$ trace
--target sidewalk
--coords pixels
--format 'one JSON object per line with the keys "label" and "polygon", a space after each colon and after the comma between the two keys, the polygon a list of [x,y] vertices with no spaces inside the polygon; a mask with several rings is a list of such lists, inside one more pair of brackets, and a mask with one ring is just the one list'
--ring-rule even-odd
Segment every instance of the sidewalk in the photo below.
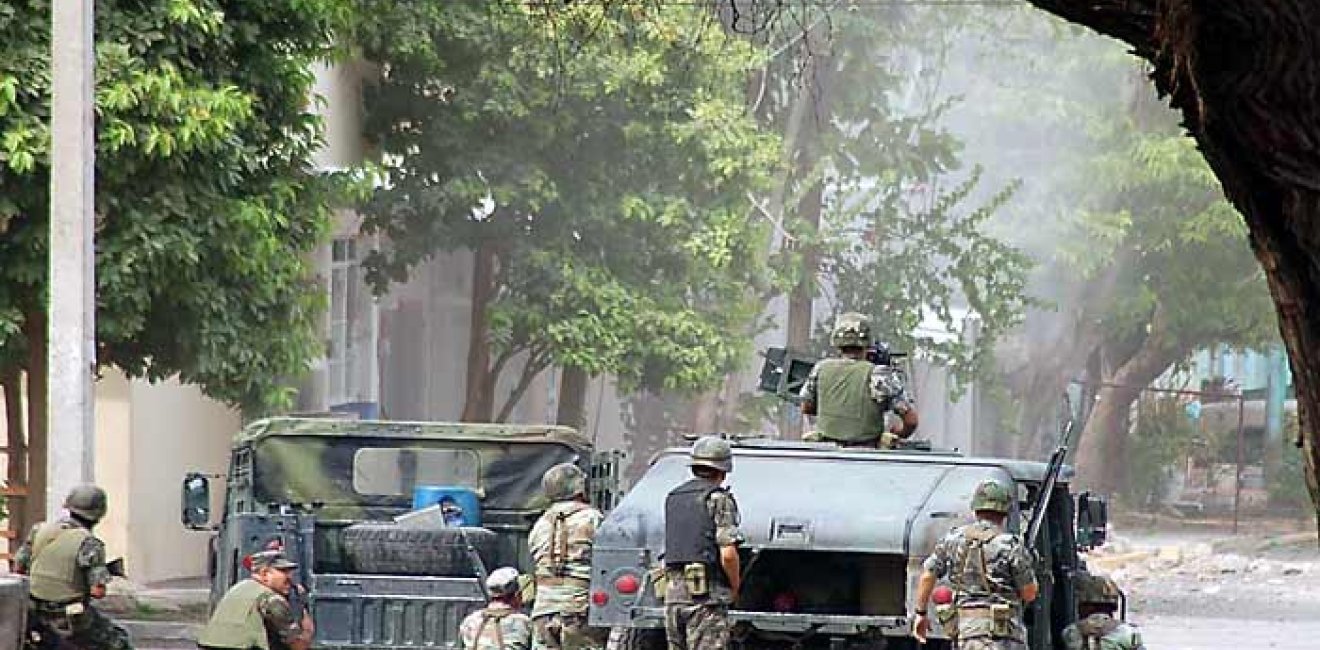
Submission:
{"label": "sidewalk", "polygon": [[165,648],[192,646],[208,612],[209,598],[209,581],[201,577],[144,585],[118,580],[111,584],[107,597],[99,604],[103,611],[128,630],[136,645],[140,647]]}

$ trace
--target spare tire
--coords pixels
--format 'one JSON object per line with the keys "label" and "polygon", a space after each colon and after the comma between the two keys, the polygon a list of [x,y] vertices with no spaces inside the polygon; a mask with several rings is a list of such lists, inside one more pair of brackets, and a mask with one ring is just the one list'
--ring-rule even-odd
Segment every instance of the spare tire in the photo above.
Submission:
{"label": "spare tire", "polygon": [[389,523],[362,523],[349,526],[343,532],[343,548],[350,567],[356,573],[395,575],[474,576],[478,574],[466,545],[471,544],[488,570],[494,570],[490,565],[495,555],[497,536],[492,530],[476,527],[408,528]]}

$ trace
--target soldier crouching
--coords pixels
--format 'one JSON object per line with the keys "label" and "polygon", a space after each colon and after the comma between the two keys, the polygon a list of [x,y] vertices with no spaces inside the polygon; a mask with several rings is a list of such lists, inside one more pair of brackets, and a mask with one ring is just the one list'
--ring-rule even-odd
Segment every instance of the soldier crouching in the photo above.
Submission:
{"label": "soldier crouching", "polygon": [[15,557],[16,570],[30,577],[29,629],[39,638],[38,647],[55,647],[55,639],[44,636],[51,635],[77,646],[91,650],[133,650],[127,631],[105,617],[92,604],[92,600],[104,598],[111,575],[106,563],[104,543],[92,534],[92,528],[106,515],[107,497],[102,489],[93,485],[81,485],[71,490],[65,502],[68,517],[36,526]]}

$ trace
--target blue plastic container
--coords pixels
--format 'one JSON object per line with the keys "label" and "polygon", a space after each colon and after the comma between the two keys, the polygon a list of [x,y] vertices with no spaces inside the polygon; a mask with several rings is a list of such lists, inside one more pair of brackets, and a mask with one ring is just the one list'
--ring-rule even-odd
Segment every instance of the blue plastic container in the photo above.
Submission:
{"label": "blue plastic container", "polygon": [[457,510],[448,510],[445,514],[446,522],[451,525],[476,527],[481,525],[480,501],[476,493],[471,488],[451,486],[417,486],[414,491],[412,506],[414,510],[425,508],[440,503],[450,502]]}

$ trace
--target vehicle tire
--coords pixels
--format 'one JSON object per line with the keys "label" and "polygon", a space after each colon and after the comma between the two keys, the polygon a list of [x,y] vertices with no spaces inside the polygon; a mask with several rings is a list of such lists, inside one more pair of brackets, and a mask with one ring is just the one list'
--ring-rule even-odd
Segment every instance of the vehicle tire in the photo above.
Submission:
{"label": "vehicle tire", "polygon": [[607,650],[666,650],[667,643],[664,629],[634,628],[616,628],[611,629],[607,646]]}
{"label": "vehicle tire", "polygon": [[352,570],[356,573],[394,575],[461,576],[475,576],[476,572],[465,542],[472,544],[484,564],[490,569],[495,552],[497,537],[493,531],[478,527],[404,528],[391,523],[362,523],[347,527],[343,534],[344,553]]}

